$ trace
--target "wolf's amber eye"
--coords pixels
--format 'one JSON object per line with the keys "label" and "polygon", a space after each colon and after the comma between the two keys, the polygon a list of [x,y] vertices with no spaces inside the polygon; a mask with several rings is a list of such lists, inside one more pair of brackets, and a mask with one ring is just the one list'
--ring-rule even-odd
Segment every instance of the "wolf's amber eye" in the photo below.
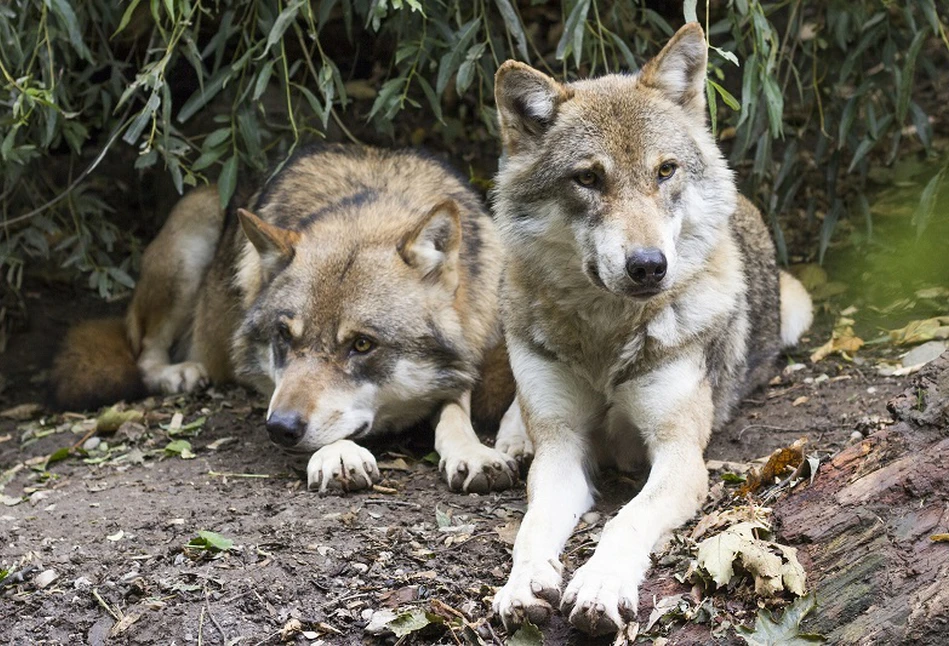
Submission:
{"label": "wolf's amber eye", "polygon": [[575,180],[582,186],[589,188],[593,187],[597,184],[599,179],[597,174],[591,170],[580,171],[575,177]]}
{"label": "wolf's amber eye", "polygon": [[673,176],[676,171],[677,167],[676,163],[670,162],[666,162],[659,166],[658,173],[658,177],[660,181],[665,180]]}
{"label": "wolf's amber eye", "polygon": [[352,346],[353,351],[359,354],[365,354],[372,350],[375,346],[372,340],[361,336],[355,339]]}

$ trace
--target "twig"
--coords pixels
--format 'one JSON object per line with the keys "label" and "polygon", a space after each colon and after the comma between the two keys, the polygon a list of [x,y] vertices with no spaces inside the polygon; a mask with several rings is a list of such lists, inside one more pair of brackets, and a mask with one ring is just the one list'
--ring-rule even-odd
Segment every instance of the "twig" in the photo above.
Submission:
{"label": "twig", "polygon": [[403,506],[407,506],[417,508],[421,508],[421,505],[417,503],[407,501],[373,498],[369,498],[364,501],[365,504],[385,504]]}
{"label": "twig", "polygon": [[256,643],[254,646],[262,646],[274,638],[279,636],[282,631],[279,630],[267,636],[262,640]]}
{"label": "twig", "polygon": [[489,621],[482,624],[486,627],[495,643],[500,645],[502,642],[493,629]]}
{"label": "twig", "polygon": [[337,605],[343,602],[352,600],[358,598],[369,596],[370,592],[362,592],[338,598],[337,599],[325,602],[322,604],[322,608],[326,608]]}
{"label": "twig", "polygon": [[775,430],[785,432],[806,433],[807,429],[798,429],[762,424],[753,424],[743,427],[736,438],[741,441],[742,436],[747,430],[754,429],[760,429]]}
{"label": "twig", "polygon": [[199,618],[199,628],[197,642],[198,646],[203,646],[203,627],[206,610],[204,606],[202,606],[200,611]]}
{"label": "twig", "polygon": [[212,470],[208,472],[208,475],[214,477],[250,478],[270,478],[274,476],[267,474],[241,473],[225,472],[217,472]]}
{"label": "twig", "polygon": [[92,593],[100,605],[119,623],[122,619],[122,615],[121,611],[116,611],[112,609],[109,605],[99,593],[97,588],[93,588]]}
{"label": "twig", "polygon": [[222,643],[226,645],[227,643],[227,637],[223,629],[217,621],[211,611],[209,603],[209,594],[207,586],[205,584],[205,605],[202,612],[206,609],[208,617],[217,630],[220,634],[222,639]]}
{"label": "twig", "polygon": [[337,113],[334,106],[330,106],[330,113],[336,123],[351,142],[358,145],[366,145],[362,141],[355,136],[345,125]]}
{"label": "twig", "polygon": [[79,448],[97,432],[97,426],[91,429],[77,442],[70,448],[73,450],[75,450]]}
{"label": "twig", "polygon": [[436,598],[432,598],[430,603],[433,607],[437,607],[466,621],[470,621],[470,619],[461,611],[457,609],[450,606],[444,602]]}

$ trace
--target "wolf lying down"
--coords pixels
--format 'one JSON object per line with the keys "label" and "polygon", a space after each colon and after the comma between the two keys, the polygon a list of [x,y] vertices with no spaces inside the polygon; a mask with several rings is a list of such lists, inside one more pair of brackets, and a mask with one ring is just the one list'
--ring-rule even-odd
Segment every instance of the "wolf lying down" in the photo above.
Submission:
{"label": "wolf lying down", "polygon": [[53,401],[61,408],[86,408],[152,393],[188,392],[207,382],[242,382],[271,397],[265,425],[272,441],[289,452],[310,455],[307,472],[309,488],[363,489],[379,478],[375,457],[355,440],[433,420],[441,468],[451,488],[472,493],[507,488],[517,480],[518,461],[530,455],[530,445],[516,414],[507,416],[493,449],[482,444],[472,428],[471,415],[495,425],[514,395],[498,317],[498,290],[502,261],[495,228],[476,195],[444,166],[419,154],[350,146],[327,146],[300,152],[248,202],[248,209],[221,210],[214,188],[196,189],[181,200],[143,256],[141,276],[124,320],[89,321],[71,330],[52,370]]}
{"label": "wolf lying down", "polygon": [[[700,26],[687,24],[638,75],[613,75],[563,85],[522,63],[506,62],[497,73],[496,94],[504,151],[493,197],[500,235],[508,250],[502,294],[503,321],[522,414],[536,453],[527,480],[529,506],[516,538],[511,575],[493,601],[506,626],[546,620],[557,603],[573,625],[592,634],[611,633],[637,615],[639,586],[650,564],[649,553],[661,537],[693,516],[706,496],[708,479],[703,453],[712,431],[722,425],[745,394],[768,377],[781,346],[795,344],[811,320],[811,301],[799,282],[776,268],[774,248],[759,212],[736,192],[733,178],[706,124],[705,83],[708,49]],[[598,465],[629,469],[644,461],[652,465],[644,488],[606,524],[594,555],[575,572],[563,593],[561,551],[579,518],[593,503],[592,475]]]}

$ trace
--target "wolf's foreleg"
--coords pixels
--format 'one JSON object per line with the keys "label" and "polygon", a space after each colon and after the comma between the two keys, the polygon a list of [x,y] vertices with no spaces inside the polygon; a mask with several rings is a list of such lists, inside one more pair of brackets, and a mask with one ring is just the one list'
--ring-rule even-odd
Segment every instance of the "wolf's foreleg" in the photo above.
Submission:
{"label": "wolf's foreleg", "polygon": [[588,562],[576,571],[564,594],[562,609],[573,625],[591,634],[602,634],[614,632],[636,616],[638,605],[638,588],[650,565],[649,554],[660,538],[692,517],[699,508],[707,493],[708,479],[703,454],[711,429],[713,414],[711,390],[701,363],[697,358],[686,357],[621,386],[613,403],[641,431],[651,466],[649,477],[641,492],[606,524],[595,552]]}
{"label": "wolf's foreleg", "polygon": [[440,457],[440,468],[452,490],[479,493],[510,488],[517,479],[518,468],[514,459],[496,449],[483,445],[473,429],[470,417],[470,393],[466,393],[457,400],[444,404],[439,414],[435,432],[435,448]]}
{"label": "wolf's foreleg", "polygon": [[512,570],[507,582],[495,596],[493,607],[507,628],[511,629],[528,619],[535,623],[546,621],[559,600],[562,577],[561,551],[582,514],[593,505],[592,489],[585,469],[588,458],[587,435],[602,406],[596,396],[563,365],[543,358],[514,342],[510,347],[527,429],[534,443],[535,455],[529,472],[527,485],[529,505],[515,540]]}

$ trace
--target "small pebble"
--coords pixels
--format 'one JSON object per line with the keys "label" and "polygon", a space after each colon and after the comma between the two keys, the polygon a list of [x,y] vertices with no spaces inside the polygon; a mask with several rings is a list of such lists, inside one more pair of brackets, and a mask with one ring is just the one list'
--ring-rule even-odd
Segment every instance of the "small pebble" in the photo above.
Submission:
{"label": "small pebble", "polygon": [[92,581],[86,577],[80,575],[73,583],[74,589],[79,589],[88,588],[92,586]]}
{"label": "small pebble", "polygon": [[101,438],[93,436],[88,439],[83,443],[82,448],[86,451],[92,451],[96,449],[101,443]]}
{"label": "small pebble", "polygon": [[368,572],[369,566],[363,563],[356,562],[351,564],[351,567],[356,571],[362,574]]}
{"label": "small pebble", "polygon": [[858,431],[853,431],[850,436],[851,443],[852,442],[857,442],[861,441],[864,437],[862,433]]}
{"label": "small pebble", "polygon": [[822,375],[817,376],[814,380],[814,384],[819,384],[829,380],[829,376],[825,373],[820,374]]}
{"label": "small pebble", "polygon": [[591,511],[584,514],[581,518],[582,521],[588,525],[592,525],[599,521],[601,517],[600,513],[593,511]]}
{"label": "small pebble", "polygon": [[877,392],[877,388],[874,386],[872,386],[867,388],[867,393],[870,394],[874,394]]}
{"label": "small pebble", "polygon": [[58,574],[53,569],[49,569],[42,572],[35,577],[34,576],[33,583],[37,589],[43,589],[47,587],[58,578]]}

